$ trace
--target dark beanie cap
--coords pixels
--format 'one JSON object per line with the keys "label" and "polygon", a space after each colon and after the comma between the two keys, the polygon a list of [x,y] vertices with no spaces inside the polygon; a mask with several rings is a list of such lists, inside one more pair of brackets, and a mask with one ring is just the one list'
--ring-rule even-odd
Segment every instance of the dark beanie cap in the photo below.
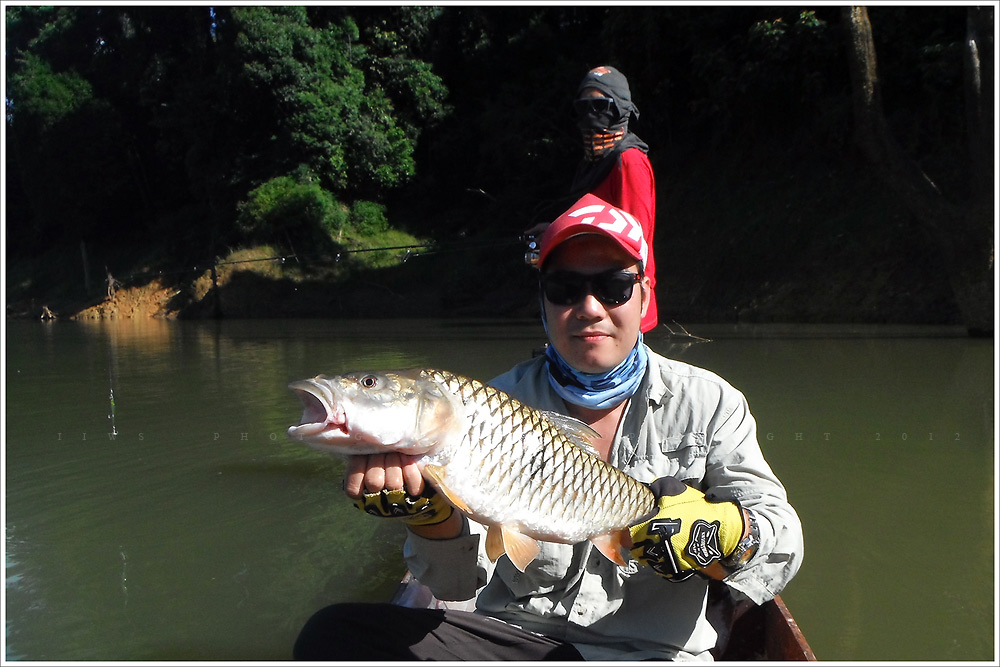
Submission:
{"label": "dark beanie cap", "polygon": [[632,103],[628,81],[625,75],[612,66],[599,66],[590,70],[579,84],[577,91],[577,97],[585,88],[594,88],[614,99],[622,113],[626,115],[630,112],[638,119],[640,110]]}

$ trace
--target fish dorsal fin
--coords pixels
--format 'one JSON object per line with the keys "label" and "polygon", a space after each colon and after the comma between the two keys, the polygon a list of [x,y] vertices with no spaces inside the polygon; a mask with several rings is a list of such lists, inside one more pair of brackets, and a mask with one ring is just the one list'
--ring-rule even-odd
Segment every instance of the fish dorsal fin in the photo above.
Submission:
{"label": "fish dorsal fin", "polygon": [[446,482],[446,469],[443,467],[430,464],[424,466],[423,471],[424,477],[430,481],[435,488],[439,490],[449,503],[467,515],[471,515],[472,513],[468,506],[460,496],[450,489]]}
{"label": "fish dorsal fin", "polygon": [[593,440],[601,438],[601,434],[585,423],[572,417],[552,411],[543,411],[542,413],[545,417],[566,434],[571,442],[582,449],[596,456],[601,456],[592,444]]}
{"label": "fish dorsal fin", "polygon": [[503,548],[510,560],[519,571],[523,572],[527,566],[540,553],[540,546],[535,539],[522,533],[516,528],[508,526],[500,526],[500,532],[502,536]]}
{"label": "fish dorsal fin", "polygon": [[613,562],[621,566],[626,564],[621,552],[623,547],[622,540],[625,531],[616,531],[612,533],[595,536],[590,539],[594,546],[606,557]]}

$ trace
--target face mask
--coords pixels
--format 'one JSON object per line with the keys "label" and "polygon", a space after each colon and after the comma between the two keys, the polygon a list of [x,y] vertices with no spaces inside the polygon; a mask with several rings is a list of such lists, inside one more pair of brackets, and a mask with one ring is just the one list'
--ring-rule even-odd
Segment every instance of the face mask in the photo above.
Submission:
{"label": "face mask", "polygon": [[623,115],[613,97],[583,97],[574,101],[573,107],[577,125],[581,129],[585,158],[589,160],[598,160],[617,145],[626,134],[628,117]]}
{"label": "face mask", "polygon": [[599,130],[582,130],[582,136],[585,158],[592,161],[600,159],[620,143],[624,137],[626,132],[624,127],[619,129]]}
{"label": "face mask", "polygon": [[573,108],[577,123],[581,129],[603,130],[617,125],[622,120],[623,114],[614,99],[610,97],[584,97],[574,101]]}

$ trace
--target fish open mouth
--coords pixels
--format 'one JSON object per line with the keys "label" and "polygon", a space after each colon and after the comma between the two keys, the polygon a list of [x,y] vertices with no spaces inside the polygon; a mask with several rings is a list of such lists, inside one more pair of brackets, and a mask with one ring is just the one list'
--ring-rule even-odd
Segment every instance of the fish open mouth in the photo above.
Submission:
{"label": "fish open mouth", "polygon": [[349,432],[345,410],[337,402],[328,388],[309,379],[290,383],[289,388],[295,391],[304,409],[299,424],[288,429],[289,436],[298,439],[321,437],[326,439],[347,436]]}

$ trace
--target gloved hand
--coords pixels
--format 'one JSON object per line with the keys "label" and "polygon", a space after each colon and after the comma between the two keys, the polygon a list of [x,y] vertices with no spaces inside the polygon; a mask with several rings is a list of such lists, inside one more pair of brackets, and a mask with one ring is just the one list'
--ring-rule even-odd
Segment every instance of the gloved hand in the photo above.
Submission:
{"label": "gloved hand", "polygon": [[633,558],[651,567],[665,578],[675,581],[684,580],[696,573],[715,579],[724,579],[730,573],[719,562],[735,552],[747,528],[744,510],[734,502],[710,502],[702,492],[671,477],[662,477],[648,485],[657,498],[657,509],[630,527],[633,545],[630,550]]}
{"label": "gloved hand", "polygon": [[427,526],[442,523],[450,517],[454,509],[436,490],[428,485],[420,495],[411,495],[403,489],[393,490],[384,490],[374,493],[364,492],[361,498],[353,499],[353,504],[367,513],[376,516],[387,518],[400,518],[409,525],[418,526]]}

